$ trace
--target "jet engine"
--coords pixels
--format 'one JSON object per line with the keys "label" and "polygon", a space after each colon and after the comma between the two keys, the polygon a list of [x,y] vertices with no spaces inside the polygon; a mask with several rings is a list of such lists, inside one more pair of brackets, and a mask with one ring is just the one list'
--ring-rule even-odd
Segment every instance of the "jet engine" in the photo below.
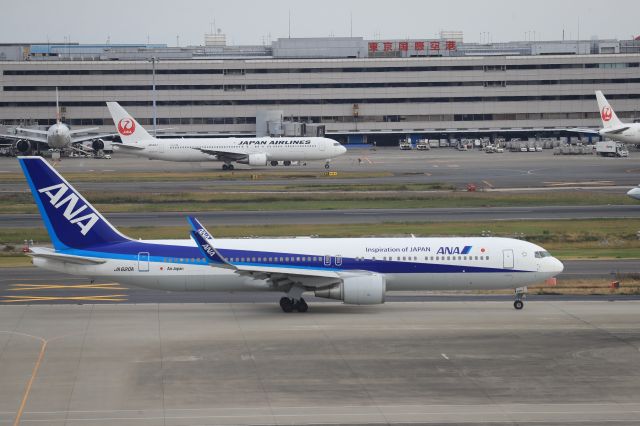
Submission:
{"label": "jet engine", "polygon": [[92,149],[97,152],[104,149],[104,141],[101,139],[96,139],[92,141]]}
{"label": "jet engine", "polygon": [[384,277],[379,274],[369,274],[349,277],[344,278],[341,284],[329,289],[315,290],[315,296],[330,299],[341,300],[346,304],[366,305],[377,304],[381,304],[385,302],[386,283]]}
{"label": "jet engine", "polygon": [[31,149],[31,143],[27,140],[18,140],[15,144],[15,149],[21,153],[26,153],[30,151]]}
{"label": "jet engine", "polygon": [[241,163],[246,164],[253,166],[266,166],[267,164],[267,155],[263,153],[257,153],[253,154],[249,154],[247,159],[240,160],[237,162]]}

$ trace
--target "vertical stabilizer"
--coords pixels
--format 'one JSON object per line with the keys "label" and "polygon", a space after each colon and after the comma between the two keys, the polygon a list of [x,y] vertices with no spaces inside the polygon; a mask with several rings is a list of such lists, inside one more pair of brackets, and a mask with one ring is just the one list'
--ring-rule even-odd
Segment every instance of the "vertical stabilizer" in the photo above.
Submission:
{"label": "vertical stabilizer", "polygon": [[619,120],[615,112],[601,91],[595,91],[596,96],[601,120],[604,128],[613,128],[622,126],[623,123]]}
{"label": "vertical stabilizer", "polygon": [[129,144],[138,142],[142,140],[151,140],[155,139],[121,106],[116,102],[107,102],[107,105],[119,135],[123,143]]}
{"label": "vertical stabilizer", "polygon": [[90,203],[48,163],[42,157],[18,157],[21,166],[52,242],[56,250],[83,249],[91,249],[105,245],[129,241],[129,239],[116,230]]}

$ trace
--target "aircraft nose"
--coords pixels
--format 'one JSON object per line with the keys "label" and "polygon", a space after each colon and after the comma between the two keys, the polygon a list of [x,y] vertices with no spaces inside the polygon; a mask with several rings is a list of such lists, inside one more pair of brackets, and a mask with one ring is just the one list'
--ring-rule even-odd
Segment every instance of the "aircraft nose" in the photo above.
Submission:
{"label": "aircraft nose", "polygon": [[559,274],[563,272],[564,270],[564,266],[562,262],[555,258],[551,258],[549,264],[550,262],[549,268],[549,272],[553,273],[554,276]]}
{"label": "aircraft nose", "polygon": [[339,148],[339,154],[343,154],[346,153],[347,149],[342,145],[340,145]]}

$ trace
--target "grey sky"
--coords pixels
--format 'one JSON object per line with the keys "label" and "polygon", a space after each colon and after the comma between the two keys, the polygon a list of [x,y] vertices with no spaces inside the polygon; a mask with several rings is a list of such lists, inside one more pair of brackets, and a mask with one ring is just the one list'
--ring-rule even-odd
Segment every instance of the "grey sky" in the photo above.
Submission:
{"label": "grey sky", "polygon": [[493,42],[532,39],[534,30],[536,40],[561,39],[563,28],[567,37],[587,39],[591,37],[627,39],[640,33],[640,1],[636,0],[451,0],[429,1],[405,0],[317,0],[311,1],[277,0],[265,1],[231,0],[224,1],[186,0],[175,1],[149,0],[62,0],[54,3],[49,0],[8,0],[1,7],[0,43],[17,42],[63,41],[70,36],[71,40],[83,43],[105,43],[108,37],[112,43],[143,43],[147,41],[175,45],[177,35],[181,45],[201,45],[205,31],[209,33],[213,19],[226,35],[229,44],[261,44],[288,35],[288,16],[291,11],[291,37],[348,36],[350,32],[350,14],[353,18],[353,35],[368,38],[426,38],[436,36],[440,30],[463,30],[465,41],[476,42],[490,38]]}

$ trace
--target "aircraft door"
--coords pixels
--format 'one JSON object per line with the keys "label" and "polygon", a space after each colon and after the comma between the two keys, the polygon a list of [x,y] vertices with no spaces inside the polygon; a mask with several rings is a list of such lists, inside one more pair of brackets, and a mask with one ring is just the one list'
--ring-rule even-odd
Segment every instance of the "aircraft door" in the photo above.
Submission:
{"label": "aircraft door", "polygon": [[139,252],[138,255],[138,272],[148,272],[149,270],[149,253],[147,252]]}
{"label": "aircraft door", "polygon": [[513,269],[514,267],[514,253],[512,249],[507,249],[503,250],[503,267],[506,269]]}

